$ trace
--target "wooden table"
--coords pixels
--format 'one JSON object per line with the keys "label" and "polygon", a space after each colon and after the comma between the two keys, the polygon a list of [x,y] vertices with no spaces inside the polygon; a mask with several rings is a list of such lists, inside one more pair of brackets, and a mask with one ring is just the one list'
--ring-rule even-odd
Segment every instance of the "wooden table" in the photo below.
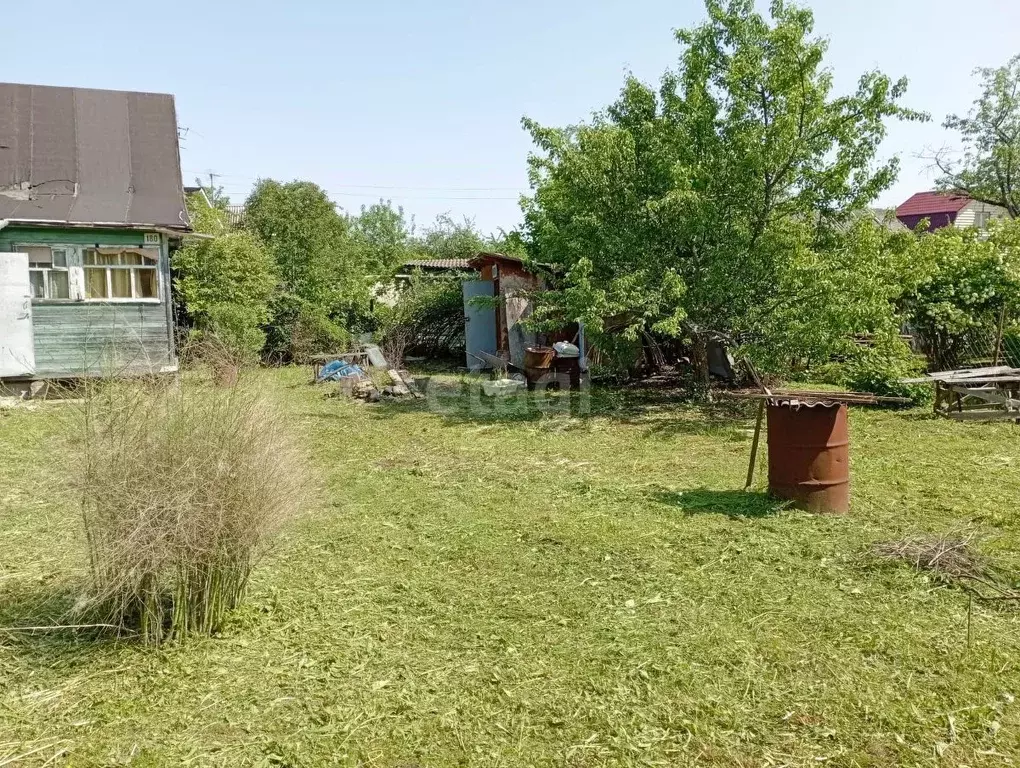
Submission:
{"label": "wooden table", "polygon": [[1020,423],[1020,369],[1002,366],[936,372],[919,379],[908,379],[905,383],[923,383],[934,382],[935,390],[934,410],[937,414],[956,420],[973,420],[984,421],[1016,419]]}

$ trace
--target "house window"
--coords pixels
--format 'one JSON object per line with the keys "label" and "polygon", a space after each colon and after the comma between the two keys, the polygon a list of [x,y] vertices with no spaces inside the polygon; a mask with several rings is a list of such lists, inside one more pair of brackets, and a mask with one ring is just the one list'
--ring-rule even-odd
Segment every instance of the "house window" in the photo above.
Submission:
{"label": "house window", "polygon": [[29,255],[29,271],[32,299],[69,299],[68,249],[32,246],[23,249]]}
{"label": "house window", "polygon": [[979,229],[986,229],[991,217],[991,212],[986,210],[978,210],[975,214],[975,226]]}
{"label": "house window", "polygon": [[157,270],[159,253],[157,249],[139,248],[86,248],[83,253],[83,260],[86,300],[158,300],[158,277]]}

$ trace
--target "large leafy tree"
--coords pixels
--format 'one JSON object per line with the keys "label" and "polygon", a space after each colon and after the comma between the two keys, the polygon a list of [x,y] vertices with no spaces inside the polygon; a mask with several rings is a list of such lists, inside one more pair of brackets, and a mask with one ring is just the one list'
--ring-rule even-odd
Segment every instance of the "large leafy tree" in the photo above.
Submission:
{"label": "large leafy tree", "polygon": [[425,229],[416,244],[416,249],[424,258],[435,259],[463,259],[470,258],[487,249],[491,242],[478,231],[472,219],[466,217],[458,221],[448,214],[439,214],[433,224]]}
{"label": "large leafy tree", "polygon": [[976,73],[982,79],[982,93],[967,116],[949,115],[943,127],[958,131],[964,142],[962,157],[954,158],[947,152],[937,153],[935,160],[943,175],[939,182],[941,188],[966,195],[979,201],[1004,207],[1012,217],[1020,217],[1020,54],[1000,68],[979,68]]}
{"label": "large leafy tree", "polygon": [[341,215],[323,189],[310,182],[297,181],[284,184],[273,180],[261,180],[246,201],[245,227],[262,241],[273,256],[280,279],[280,289],[274,297],[268,329],[268,352],[274,355],[297,357],[306,352],[327,351],[343,344],[368,311],[370,277],[367,272],[364,252],[351,237],[346,217]]}
{"label": "large leafy tree", "polygon": [[755,11],[753,0],[706,0],[707,22],[675,34],[683,48],[678,70],[665,73],[658,90],[629,77],[617,101],[587,124],[559,129],[523,121],[540,150],[529,159],[533,196],[525,202],[525,229],[535,258],[561,267],[566,277],[564,287],[550,296],[555,311],[583,320],[597,334],[607,316],[626,317],[630,334],[646,329],[691,337],[702,382],[707,383],[706,334],[713,331],[762,337],[776,327],[775,316],[796,306],[803,314],[823,313],[825,298],[851,301],[854,285],[841,276],[840,292],[822,289],[810,276],[825,249],[846,232],[848,222],[896,177],[897,162],[875,163],[887,118],[922,119],[898,104],[907,84],[873,71],[862,76],[853,94],[834,96],[831,72],[823,65],[827,43],[812,36],[812,12],[774,0],[770,20]]}
{"label": "large leafy tree", "polygon": [[192,239],[174,254],[175,287],[187,314],[193,332],[200,334],[212,333],[233,353],[247,357],[256,357],[262,350],[266,337],[262,329],[269,319],[270,301],[277,283],[276,267],[271,255],[259,240],[248,232],[230,231],[222,208],[211,207],[205,198],[198,194],[189,196],[188,205],[194,229],[203,234],[215,236],[211,239]]}
{"label": "large leafy tree", "polygon": [[402,207],[393,207],[390,201],[380,201],[369,206],[362,206],[360,215],[350,218],[350,230],[355,241],[362,249],[365,268],[369,274],[381,279],[389,276],[411,257],[413,243],[414,223],[406,218]]}

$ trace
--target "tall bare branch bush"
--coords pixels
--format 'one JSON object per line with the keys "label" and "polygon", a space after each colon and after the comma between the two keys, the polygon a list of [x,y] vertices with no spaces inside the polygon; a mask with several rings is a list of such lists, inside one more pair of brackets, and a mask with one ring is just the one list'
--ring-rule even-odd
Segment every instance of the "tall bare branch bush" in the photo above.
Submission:
{"label": "tall bare branch bush", "polygon": [[119,383],[91,384],[84,407],[82,466],[72,468],[80,488],[91,570],[91,590],[80,608],[103,613],[103,619],[136,634],[145,642],[158,643],[217,631],[244,596],[250,574],[281,525],[297,514],[303,504],[309,473],[306,462],[280,411],[258,390],[248,387],[225,389],[191,385],[154,387]]}

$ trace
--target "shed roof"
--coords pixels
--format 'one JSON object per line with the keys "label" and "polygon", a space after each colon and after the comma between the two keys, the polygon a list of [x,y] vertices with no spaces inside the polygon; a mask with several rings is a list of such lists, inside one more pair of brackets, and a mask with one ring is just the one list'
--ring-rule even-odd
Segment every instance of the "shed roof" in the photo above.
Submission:
{"label": "shed roof", "polygon": [[447,269],[451,270],[460,269],[465,270],[470,268],[468,259],[432,259],[430,260],[412,260],[404,263],[404,267],[410,269],[418,268],[423,269]]}
{"label": "shed roof", "polygon": [[523,259],[517,256],[493,252],[485,252],[483,251],[478,253],[470,260],[471,266],[479,267],[485,264],[497,262],[509,262],[523,264]]}
{"label": "shed roof", "polygon": [[189,226],[181,177],[176,115],[173,95],[0,83],[0,219],[22,222],[111,226],[156,226],[187,230]]}
{"label": "shed roof", "polygon": [[933,214],[956,213],[963,209],[972,200],[965,196],[946,194],[934,191],[915,193],[906,201],[896,208],[896,217],[923,216]]}

